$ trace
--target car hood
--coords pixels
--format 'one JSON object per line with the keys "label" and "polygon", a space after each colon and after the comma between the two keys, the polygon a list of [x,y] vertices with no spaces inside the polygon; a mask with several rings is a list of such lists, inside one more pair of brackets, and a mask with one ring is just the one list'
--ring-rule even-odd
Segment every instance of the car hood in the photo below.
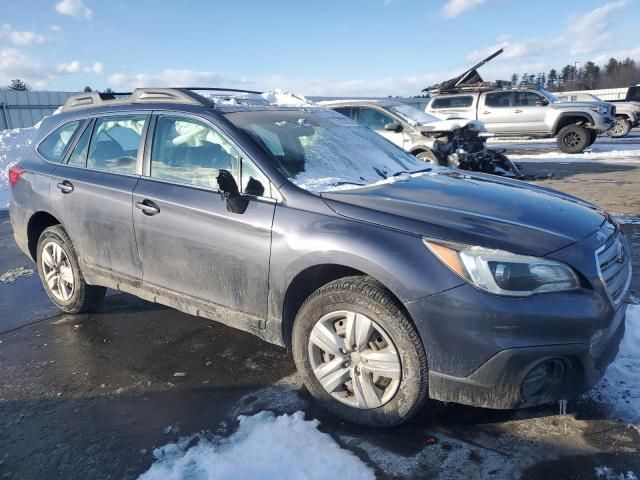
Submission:
{"label": "car hood", "polygon": [[542,256],[567,246],[586,237],[598,228],[605,219],[603,212],[592,204],[562,193],[522,182],[484,174],[469,174],[455,170],[443,169],[433,172],[415,175],[405,180],[383,182],[366,187],[340,191],[325,192],[320,194],[330,208],[340,215],[355,219],[434,238],[474,245],[506,250],[522,254]]}

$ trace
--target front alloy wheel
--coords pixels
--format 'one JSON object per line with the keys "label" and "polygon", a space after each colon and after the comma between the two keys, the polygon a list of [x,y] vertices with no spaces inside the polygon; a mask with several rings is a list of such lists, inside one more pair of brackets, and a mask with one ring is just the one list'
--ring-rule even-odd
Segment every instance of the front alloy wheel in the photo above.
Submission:
{"label": "front alloy wheel", "polygon": [[292,351],[296,366],[308,391],[319,403],[338,416],[353,422],[376,427],[396,425],[406,421],[421,407],[427,397],[428,387],[427,359],[421,338],[403,306],[382,284],[367,276],[353,276],[338,279],[323,286],[309,296],[298,311],[292,329]]}
{"label": "front alloy wheel", "polygon": [[397,350],[392,340],[382,327],[365,315],[351,311],[341,310],[326,314],[316,323],[311,332],[308,348],[310,364],[318,381],[333,398],[347,405],[358,408],[377,408],[387,403],[397,392],[402,374],[402,368]]}

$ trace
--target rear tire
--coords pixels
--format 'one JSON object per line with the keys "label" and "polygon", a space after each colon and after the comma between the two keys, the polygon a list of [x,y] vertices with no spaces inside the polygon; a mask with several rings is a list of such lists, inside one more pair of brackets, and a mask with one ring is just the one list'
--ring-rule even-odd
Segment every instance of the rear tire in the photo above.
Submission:
{"label": "rear tire", "polygon": [[355,276],[343,278],[332,282],[315,291],[303,304],[296,317],[292,334],[292,347],[295,363],[309,392],[319,403],[338,416],[352,422],[375,427],[385,427],[399,424],[409,419],[423,404],[427,397],[428,370],[424,347],[416,329],[394,297],[379,283],[370,277]]}
{"label": "rear tire", "polygon": [[64,312],[73,314],[92,311],[100,305],[106,293],[106,288],[87,284],[79,267],[78,258],[72,243],[65,230],[59,225],[55,225],[44,230],[40,236],[37,247],[37,265],[41,281],[48,296],[57,307]]}
{"label": "rear tire", "polygon": [[558,133],[556,141],[559,148],[562,152],[572,154],[583,152],[586,147],[587,149],[591,137],[588,129],[581,125],[571,124],[573,125],[568,125],[562,128]]}
{"label": "rear tire", "polygon": [[620,138],[625,136],[631,131],[632,127],[632,123],[627,118],[619,116],[621,117],[616,117],[614,125],[611,129],[607,131],[607,136],[614,138]]}

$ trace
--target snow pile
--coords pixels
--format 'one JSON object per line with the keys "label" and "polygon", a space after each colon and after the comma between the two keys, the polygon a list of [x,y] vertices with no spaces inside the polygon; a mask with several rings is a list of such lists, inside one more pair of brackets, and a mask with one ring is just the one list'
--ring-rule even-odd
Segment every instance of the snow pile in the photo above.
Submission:
{"label": "snow pile", "polygon": [[375,479],[374,472],[352,453],[343,449],[327,434],[318,431],[318,420],[306,421],[302,412],[276,417],[272,412],[262,412],[249,417],[239,416],[240,426],[230,438],[215,442],[201,438],[197,444],[189,448],[192,438],[187,438],[154,450],[156,462],[139,478],[143,480],[244,479],[284,480],[289,479],[325,479],[329,471],[346,480]]}
{"label": "snow pile", "polygon": [[509,158],[513,161],[518,162],[565,162],[590,163],[596,161],[604,163],[636,163],[640,162],[640,149],[594,149],[578,154],[568,154],[558,151],[553,151],[536,154],[509,154]]}
{"label": "snow pile", "polygon": [[603,401],[610,406],[613,412],[625,421],[636,424],[640,423],[640,305],[629,305],[627,310],[625,335],[620,345],[618,356],[609,366],[603,379],[591,394],[594,399]]}
{"label": "snow pile", "polygon": [[214,93],[198,92],[202,95],[211,99],[216,103],[226,105],[259,104],[267,104],[273,106],[315,107],[319,109],[318,105],[302,96],[278,88],[277,89],[259,94],[245,93],[240,93],[223,99]]}
{"label": "snow pile", "polygon": [[36,126],[27,128],[7,130],[0,131],[0,210],[7,208],[10,198],[10,189],[8,181],[8,169],[22,158],[33,141],[38,130]]}
{"label": "snow pile", "polygon": [[635,473],[631,471],[628,471],[623,473],[619,473],[610,467],[606,466],[599,466],[594,469],[594,472],[597,480],[638,480],[638,479]]}

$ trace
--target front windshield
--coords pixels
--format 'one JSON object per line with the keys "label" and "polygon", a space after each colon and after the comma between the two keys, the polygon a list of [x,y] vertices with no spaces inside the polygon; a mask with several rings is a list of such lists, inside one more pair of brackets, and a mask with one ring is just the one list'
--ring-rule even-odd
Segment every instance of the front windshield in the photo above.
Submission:
{"label": "front windshield", "polygon": [[229,113],[225,116],[236,126],[251,136],[272,160],[279,171],[295,184],[304,189],[317,192],[355,187],[375,183],[402,173],[410,173],[430,169],[424,162],[398,148],[374,132],[331,110],[316,108],[303,110],[266,110]]}
{"label": "front windshield", "polygon": [[561,101],[556,96],[549,92],[543,89],[540,89],[539,92],[540,93],[548,99],[551,103],[556,103]]}
{"label": "front windshield", "polygon": [[387,107],[390,111],[396,114],[412,125],[418,125],[440,121],[441,120],[412,106],[405,104],[396,104],[391,106]]}

